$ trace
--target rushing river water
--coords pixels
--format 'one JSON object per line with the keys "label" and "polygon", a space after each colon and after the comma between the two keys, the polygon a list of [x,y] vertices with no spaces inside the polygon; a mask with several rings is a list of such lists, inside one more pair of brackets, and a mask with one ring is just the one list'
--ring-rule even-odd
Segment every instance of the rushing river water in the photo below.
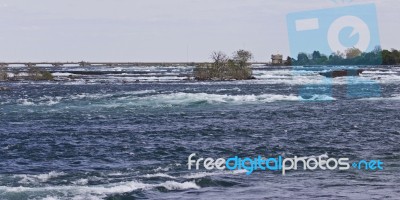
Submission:
{"label": "rushing river water", "polygon": [[[196,82],[187,77],[191,72],[192,67],[93,67],[89,68],[69,67],[52,69],[57,81],[47,82],[0,82],[0,86],[10,87],[11,91],[0,91],[0,199],[188,199],[258,199],[265,198],[310,199],[314,198],[327,199],[399,199],[400,192],[400,67],[372,67],[363,72],[361,77],[327,79],[317,73],[328,70],[324,67],[272,68],[255,66],[253,73],[258,80],[219,82]],[[199,157],[226,158],[234,156],[255,156],[276,157],[311,156],[346,157],[351,160],[376,159],[384,162],[384,170],[372,171],[350,169],[346,171],[334,170],[288,171],[284,177],[280,172],[256,171],[249,175],[243,170],[188,170],[188,156],[195,152]]]}

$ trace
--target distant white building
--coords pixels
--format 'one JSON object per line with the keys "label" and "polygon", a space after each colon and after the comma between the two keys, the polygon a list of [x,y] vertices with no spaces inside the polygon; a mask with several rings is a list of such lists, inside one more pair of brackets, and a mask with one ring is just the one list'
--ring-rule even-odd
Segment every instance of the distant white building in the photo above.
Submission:
{"label": "distant white building", "polygon": [[279,54],[275,54],[277,55],[271,55],[272,63],[274,65],[282,65],[283,63],[283,55]]}

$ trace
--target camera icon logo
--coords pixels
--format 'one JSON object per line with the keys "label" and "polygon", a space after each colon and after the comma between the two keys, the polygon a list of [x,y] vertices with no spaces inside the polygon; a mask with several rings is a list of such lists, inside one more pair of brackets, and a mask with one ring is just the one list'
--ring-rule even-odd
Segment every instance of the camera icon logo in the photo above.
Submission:
{"label": "camera icon logo", "polygon": [[[308,63],[319,65],[326,65],[321,69],[326,71],[326,67],[338,68],[349,63],[355,65],[349,67],[354,73],[359,65],[364,67],[381,64],[381,58],[379,49],[380,43],[376,8],[375,4],[363,4],[358,5],[292,13],[287,15],[287,24],[291,57],[298,60],[298,64],[308,65]],[[380,87],[378,83],[372,80],[367,80],[354,76],[350,76],[346,78],[347,98],[373,97],[380,96]],[[332,96],[333,92],[334,79],[328,77],[324,77],[319,84],[304,85],[299,88],[300,95],[303,97],[308,97],[316,95]],[[346,52],[351,52],[351,50],[357,51],[356,54],[347,54],[350,55],[362,55],[362,60],[355,57],[346,56],[347,61],[351,61],[346,64],[343,60]],[[301,75],[304,69],[294,67],[293,70],[294,75]],[[313,52],[316,52],[315,59]],[[307,61],[312,60],[312,62]]]}
{"label": "camera icon logo", "polygon": [[330,47],[333,52],[337,52],[338,51],[343,52],[349,47],[342,44],[339,36],[342,30],[348,27],[352,27],[353,29],[352,33],[348,36],[351,38],[359,34],[358,42],[353,46],[359,49],[363,52],[367,51],[371,40],[369,27],[364,21],[359,18],[355,16],[344,16],[335,20],[331,25],[328,31],[328,43]]}
{"label": "camera icon logo", "polygon": [[287,22],[291,55],[292,57],[296,58],[299,53],[311,53],[314,51],[319,51],[324,54],[329,56],[333,53],[342,52],[350,48],[356,48],[364,52],[368,52],[373,51],[375,47],[380,45],[376,8],[375,4],[365,4],[361,5],[358,5],[310,11],[291,13],[287,15]]}

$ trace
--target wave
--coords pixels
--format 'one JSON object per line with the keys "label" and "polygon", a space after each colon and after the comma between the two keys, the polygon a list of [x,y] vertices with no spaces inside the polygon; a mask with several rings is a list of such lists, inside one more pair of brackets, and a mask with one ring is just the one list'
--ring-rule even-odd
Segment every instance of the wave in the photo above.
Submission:
{"label": "wave", "polygon": [[17,100],[18,104],[25,106],[30,106],[35,105],[35,103],[27,99],[19,99]]}
{"label": "wave", "polygon": [[288,101],[297,101],[301,99],[298,96],[290,95],[262,94],[263,95],[223,95],[219,94],[197,93],[189,93],[177,92],[179,93],[162,94],[144,97],[140,100],[147,102],[176,105],[196,103],[207,103],[211,104],[228,103],[252,103],[263,102]]}
{"label": "wave", "polygon": [[32,106],[45,105],[50,106],[55,105],[59,103],[60,103],[63,98],[64,97],[54,97],[44,96],[42,97],[41,97],[36,100],[35,100],[31,98],[23,99],[24,98],[18,99],[17,98],[17,102],[19,105],[28,106]]}
{"label": "wave", "polygon": [[326,95],[313,95],[309,98],[301,97],[300,96],[301,100],[306,101],[331,101],[336,100],[336,98]]}
{"label": "wave", "polygon": [[243,174],[247,173],[247,170],[241,169],[243,170],[239,170],[229,171],[228,170],[224,171],[206,172],[202,172],[192,173],[187,175],[183,175],[182,178],[191,179],[195,179],[207,177],[211,176],[226,175]]}
{"label": "wave", "polygon": [[120,99],[129,98],[130,96],[143,95],[143,94],[156,93],[156,91],[154,90],[142,90],[138,91],[122,92],[111,94],[113,93],[86,93],[74,94],[66,96],[54,96],[56,97],[48,96],[43,96],[36,99],[30,98],[21,98],[16,100],[17,104],[25,106],[52,106],[60,103],[64,101],[85,100],[99,100],[108,98],[117,97]]}
{"label": "wave", "polygon": [[399,72],[393,71],[376,71],[366,70],[361,73],[363,74],[396,74]]}
{"label": "wave", "polygon": [[63,172],[61,172],[51,171],[51,172],[43,174],[34,175],[22,174],[15,175],[12,177],[21,179],[17,182],[22,184],[33,183],[42,182],[46,182],[51,179],[57,177],[67,175]]}
{"label": "wave", "polygon": [[240,92],[242,90],[240,88],[236,87],[234,88],[223,88],[215,90],[218,92],[229,91],[236,91]]}
{"label": "wave", "polygon": [[179,190],[196,189],[200,189],[200,185],[199,187],[195,182],[187,182],[181,183],[173,181],[168,181],[163,184],[159,184],[160,187],[164,187],[168,190]]}
{"label": "wave", "polygon": [[159,167],[155,169],[153,169],[153,171],[158,172],[162,171],[166,172],[170,170],[170,168],[168,167],[163,167],[165,168]]}
{"label": "wave", "polygon": [[156,93],[156,91],[154,90],[141,90],[137,91],[121,92],[120,92],[112,94],[108,93],[97,93],[93,94],[89,93],[84,93],[72,95],[65,97],[65,99],[75,100],[76,99],[90,99],[88,100],[95,99],[101,99],[113,97],[124,96],[139,95],[151,93]]}
{"label": "wave", "polygon": [[66,72],[56,72],[51,74],[54,76],[57,77],[66,77],[74,75],[74,74]]}
{"label": "wave", "polygon": [[223,171],[205,172],[199,172],[182,175],[176,177],[169,175],[165,173],[147,174],[144,176],[142,177],[149,178],[163,178],[176,179],[180,178],[189,179],[197,179],[212,176],[227,175],[244,174],[248,171],[244,170],[235,170],[233,171],[225,170]]}
{"label": "wave", "polygon": [[89,181],[89,180],[85,178],[82,178],[75,181],[73,181],[71,182],[75,185],[87,185]]}
{"label": "wave", "polygon": [[143,91],[137,91],[112,94],[86,94],[86,93],[67,96],[68,97],[47,97],[49,96],[40,97],[37,101],[30,98],[24,99],[18,99],[17,104],[25,106],[52,106],[64,102],[68,104],[72,104],[76,101],[80,100],[84,101],[86,100],[90,102],[96,99],[96,104],[92,104],[89,106],[112,107],[123,107],[127,106],[140,107],[158,107],[181,106],[205,104],[241,104],[264,103],[268,103],[284,101],[329,101],[336,100],[335,98],[325,95],[315,95],[308,97],[297,96],[292,94],[288,95],[272,94],[266,94],[254,95],[256,94],[242,95],[216,94],[202,93],[189,93],[181,92],[160,94],[153,90],[147,90]]}
{"label": "wave", "polygon": [[381,101],[379,100],[386,101],[396,101],[400,100],[400,94],[395,94],[389,97],[377,97],[363,98],[358,100],[362,100],[367,101],[369,100],[374,101]]}
{"label": "wave", "polygon": [[75,198],[80,198],[84,199],[89,196],[97,198],[104,198],[108,195],[116,194],[120,194],[132,192],[138,190],[149,190],[157,188],[163,188],[170,191],[182,190],[197,189],[202,188],[194,182],[189,181],[185,182],[167,181],[162,183],[156,184],[148,184],[137,181],[130,181],[128,182],[123,182],[104,185],[88,186],[79,186],[75,185],[59,186],[32,187],[16,187],[0,186],[0,197],[3,198],[9,196],[13,196],[17,193],[26,193],[30,194],[41,195],[45,198],[52,199],[56,199],[59,197],[49,196],[47,195],[52,194],[58,193],[62,194],[62,198],[68,199]]}
{"label": "wave", "polygon": [[267,103],[283,101],[329,101],[336,100],[335,98],[325,95],[314,95],[309,98],[305,98],[301,96],[289,95],[268,94],[254,95],[224,95],[218,94],[196,93],[186,93],[178,92],[180,93],[163,94],[151,96],[143,97],[142,101],[160,104],[181,105],[197,103],[220,104],[230,103],[232,104],[255,103]]}
{"label": "wave", "polygon": [[155,174],[147,174],[143,177],[150,178],[160,178],[158,177],[162,178],[166,178],[175,179],[177,178],[170,175],[163,173],[157,173]]}

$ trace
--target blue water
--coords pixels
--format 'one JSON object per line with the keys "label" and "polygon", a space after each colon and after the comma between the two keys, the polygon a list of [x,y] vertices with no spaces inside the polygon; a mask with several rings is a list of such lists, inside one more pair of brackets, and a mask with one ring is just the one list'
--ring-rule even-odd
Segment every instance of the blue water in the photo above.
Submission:
{"label": "blue water", "polygon": [[[189,74],[192,68],[176,67],[147,67],[101,68],[89,69],[95,71],[118,71],[122,74],[81,75],[77,72],[73,78],[61,74],[68,69],[61,68],[53,71],[59,75],[54,82],[0,82],[0,86],[10,87],[11,91],[0,91],[0,199],[231,199],[261,199],[265,198],[294,199],[398,199],[400,195],[400,83],[400,68],[375,67],[366,71],[357,81],[341,78],[328,81],[318,74],[326,68],[301,68],[294,71],[290,68],[254,68],[254,74],[259,79],[248,81],[214,82],[197,82],[186,80],[184,74]],[[226,158],[233,156],[257,156],[274,157],[313,156],[346,157],[351,160],[374,159],[384,161],[384,170],[376,171],[354,170],[341,171],[337,170],[289,171],[284,177],[280,172],[256,171],[251,175],[246,175],[246,171],[188,170],[187,160],[190,153],[196,153],[199,157]],[[354,89],[357,95],[349,95],[349,87]],[[69,69],[69,73],[82,70],[77,67]]]}

